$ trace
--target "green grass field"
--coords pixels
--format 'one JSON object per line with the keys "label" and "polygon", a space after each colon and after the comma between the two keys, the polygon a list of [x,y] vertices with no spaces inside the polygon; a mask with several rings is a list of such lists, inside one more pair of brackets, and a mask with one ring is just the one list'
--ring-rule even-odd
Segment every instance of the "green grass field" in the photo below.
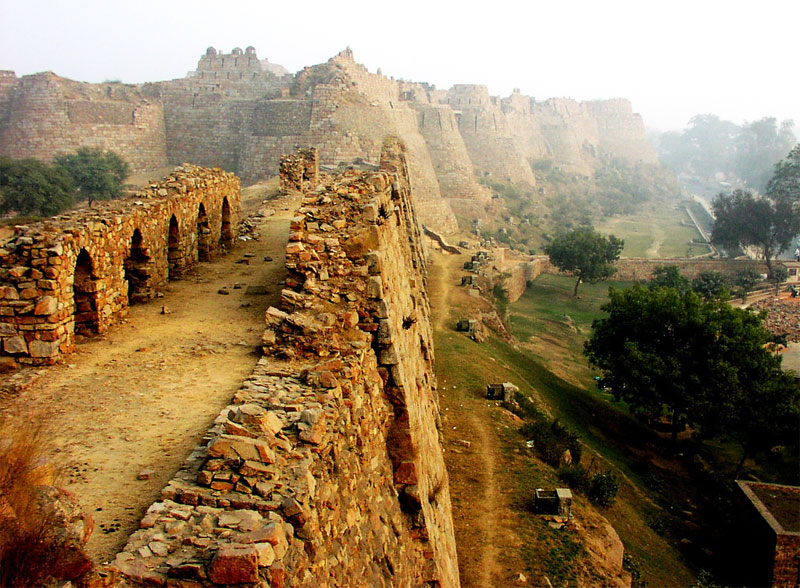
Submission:
{"label": "green grass field", "polygon": [[710,252],[710,248],[706,245],[691,242],[702,237],[691,222],[681,203],[670,206],[661,206],[657,205],[636,215],[610,218],[598,224],[596,229],[603,234],[612,234],[625,240],[625,245],[622,255],[626,257],[645,257],[654,258],[677,257],[692,257]]}

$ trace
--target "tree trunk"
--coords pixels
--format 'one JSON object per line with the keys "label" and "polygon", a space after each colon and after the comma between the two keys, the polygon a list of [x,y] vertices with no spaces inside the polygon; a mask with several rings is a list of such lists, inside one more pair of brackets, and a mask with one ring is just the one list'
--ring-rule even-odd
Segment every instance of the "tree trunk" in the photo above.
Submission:
{"label": "tree trunk", "polygon": [[768,279],[772,279],[773,272],[771,254],[771,248],[767,246],[764,246],[764,254],[765,264],[767,265],[768,273]]}
{"label": "tree trunk", "polygon": [[573,297],[576,297],[577,299],[578,288],[582,280],[583,279],[579,276],[577,280],[574,288]]}
{"label": "tree trunk", "polygon": [[671,431],[670,442],[674,450],[677,445],[678,436],[679,430],[679,414],[677,410],[673,412],[671,427]]}
{"label": "tree trunk", "polygon": [[748,448],[745,444],[743,447],[741,460],[738,464],[734,476],[734,480],[738,479],[741,471],[749,453]]}

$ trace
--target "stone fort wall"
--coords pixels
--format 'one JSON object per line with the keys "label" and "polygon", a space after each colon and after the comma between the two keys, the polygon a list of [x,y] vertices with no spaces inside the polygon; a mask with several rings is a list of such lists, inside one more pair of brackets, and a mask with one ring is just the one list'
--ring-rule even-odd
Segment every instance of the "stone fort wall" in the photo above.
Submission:
{"label": "stone fort wall", "polygon": [[48,72],[22,77],[12,84],[10,76],[0,76],[6,83],[0,83],[0,154],[16,158],[34,157],[48,161],[58,154],[74,151],[79,147],[86,146],[116,151],[127,161],[135,172],[157,169],[167,165],[166,140],[163,105],[159,93],[150,86],[137,87],[118,83],[94,84],[75,82]]}
{"label": "stone fort wall", "polygon": [[232,247],[239,214],[239,179],[224,171],[185,166],[177,169],[162,181],[128,199],[99,203],[50,220],[16,228],[13,237],[0,246],[0,360],[28,364],[50,364],[73,350],[76,336],[103,332],[126,315],[129,304],[150,299],[163,288],[169,279],[178,277],[198,261],[206,261]]}
{"label": "stone fort wall", "polygon": [[535,185],[530,161],[550,158],[556,165],[590,176],[602,157],[622,157],[636,161],[656,162],[640,118],[623,99],[582,103],[562,98],[540,102],[516,92],[506,99],[490,96],[485,85],[458,85],[446,92],[427,84],[397,80],[369,71],[355,61],[349,48],[322,64],[309,67],[292,76],[258,58],[254,47],[225,53],[209,48],[186,78],[136,86],[120,84],[82,84],[47,73],[17,79],[12,71],[0,74],[0,153],[14,157],[36,157],[44,159],[85,145],[115,150],[139,172],[188,161],[199,166],[220,166],[250,182],[277,174],[281,154],[299,147],[317,146],[324,167],[359,160],[378,165],[383,137],[394,134],[406,143],[413,191],[419,202],[418,212],[424,223],[446,233],[455,231],[456,224],[450,201],[462,211],[484,211],[489,191],[478,182],[478,177],[506,183]]}
{"label": "stone fort wall", "polygon": [[[402,587],[459,585],[447,475],[438,430],[439,412],[433,368],[433,346],[424,262],[404,149],[398,141],[386,143],[379,172],[347,171],[308,191],[292,223],[286,253],[288,274],[280,308],[268,308],[263,341],[265,356],[156,503],[151,506],[137,531],[108,570],[116,585],[268,585],[274,587],[334,588],[339,586]],[[295,157],[283,160],[293,168],[284,185],[297,185],[297,169],[315,169],[315,155],[309,151],[307,167]]]}

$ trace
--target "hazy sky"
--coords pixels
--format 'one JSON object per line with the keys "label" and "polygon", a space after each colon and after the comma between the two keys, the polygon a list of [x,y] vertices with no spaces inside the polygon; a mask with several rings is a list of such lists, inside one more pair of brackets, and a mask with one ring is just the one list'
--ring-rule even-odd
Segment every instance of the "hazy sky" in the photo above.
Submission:
{"label": "hazy sky", "polygon": [[506,96],[515,88],[540,100],[557,96],[585,99],[627,97],[648,126],[662,130],[683,128],[692,115],[709,112],[738,123],[768,116],[794,119],[800,126],[800,71],[798,67],[800,20],[799,0],[679,0],[665,1],[581,0],[454,2],[407,0],[392,1],[234,0],[230,2],[198,0],[0,0],[0,69],[11,69],[22,75],[49,70],[72,79],[95,82],[114,78],[130,83],[178,78],[193,70],[208,45],[228,53],[235,47],[255,46],[258,55],[293,71],[325,61],[348,45],[371,72],[380,67],[385,75],[449,87],[456,82],[488,84],[491,94]]}

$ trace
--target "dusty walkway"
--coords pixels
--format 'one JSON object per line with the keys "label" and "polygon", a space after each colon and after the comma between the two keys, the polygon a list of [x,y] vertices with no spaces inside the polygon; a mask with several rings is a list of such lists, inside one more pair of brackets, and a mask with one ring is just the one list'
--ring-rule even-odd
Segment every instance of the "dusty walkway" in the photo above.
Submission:
{"label": "dusty walkway", "polygon": [[[0,398],[0,419],[20,418],[26,427],[39,419],[43,424],[48,451],[58,465],[66,465],[64,484],[93,516],[97,527],[87,547],[97,562],[108,560],[122,547],[144,513],[182,463],[255,365],[262,331],[264,309],[277,301],[285,269],[283,264],[289,220],[298,202],[274,199],[265,205],[276,213],[262,219],[258,227],[260,241],[240,242],[231,254],[215,262],[200,264],[193,274],[170,284],[166,297],[132,307],[128,320],[103,336],[84,342],[65,364],[44,370],[37,382],[18,396]],[[252,191],[243,193],[243,210],[247,213],[258,207],[263,193]],[[228,295],[217,293],[224,288]]]}
{"label": "dusty walkway", "polygon": [[[480,588],[511,585],[511,579],[524,567],[516,552],[520,543],[514,531],[513,513],[508,494],[503,491],[502,470],[507,466],[495,428],[493,412],[484,400],[449,385],[447,378],[438,370],[446,462],[449,475],[461,584],[463,588]],[[453,309],[460,315],[468,315],[472,308],[482,307],[485,303],[468,295],[468,290],[457,286],[461,266],[467,257],[434,253],[429,268],[429,290],[434,328],[442,337],[455,336]],[[437,367],[441,367],[446,355],[437,348]]]}

